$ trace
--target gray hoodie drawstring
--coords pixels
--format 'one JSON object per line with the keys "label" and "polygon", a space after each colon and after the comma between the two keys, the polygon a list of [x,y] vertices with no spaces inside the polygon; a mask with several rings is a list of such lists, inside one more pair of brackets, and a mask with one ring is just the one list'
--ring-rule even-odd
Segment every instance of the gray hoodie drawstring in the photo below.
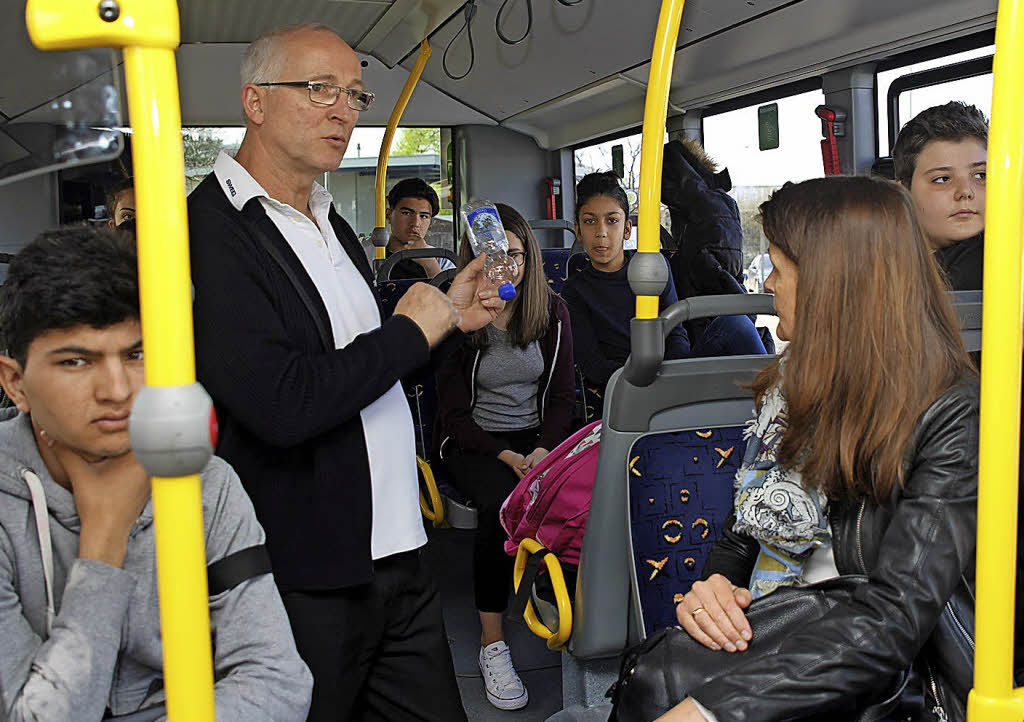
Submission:
{"label": "gray hoodie drawstring", "polygon": [[44,489],[41,481],[37,475],[29,469],[22,469],[21,477],[27,485],[31,494],[37,532],[40,544],[47,601],[46,620],[46,629],[47,637],[51,635],[55,612],[53,585],[53,556],[47,506]]}

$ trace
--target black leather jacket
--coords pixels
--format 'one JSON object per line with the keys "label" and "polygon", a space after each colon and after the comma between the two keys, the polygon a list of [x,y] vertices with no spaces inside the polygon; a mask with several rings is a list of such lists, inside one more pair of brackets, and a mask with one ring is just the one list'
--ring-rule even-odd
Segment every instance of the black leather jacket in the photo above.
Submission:
{"label": "black leather jacket", "polygon": [[[816,719],[839,716],[885,698],[912,667],[924,687],[924,702],[913,715],[915,719],[966,720],[965,702],[972,683],[974,643],[974,554],[975,550],[979,395],[977,381],[971,378],[940,396],[922,416],[909,443],[903,487],[896,486],[887,504],[832,502],[828,507],[835,559],[840,574],[868,574],[869,581],[858,588],[853,603],[840,605],[823,618],[811,621],[788,640],[778,655],[752,660],[731,674],[690,692],[721,721]],[[704,577],[720,572],[738,586],[747,587],[759,545],[752,537],[734,533],[729,521],[704,570]]]}

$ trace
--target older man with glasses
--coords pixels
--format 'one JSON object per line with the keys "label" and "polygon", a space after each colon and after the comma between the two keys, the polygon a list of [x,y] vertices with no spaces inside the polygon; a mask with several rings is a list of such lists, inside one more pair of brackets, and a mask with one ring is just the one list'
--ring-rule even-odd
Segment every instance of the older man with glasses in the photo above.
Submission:
{"label": "older man with glasses", "polygon": [[192,250],[198,376],[216,402],[220,425],[218,453],[235,466],[267,532],[267,545],[299,650],[315,676],[311,720],[465,720],[444,630],[438,593],[419,556],[426,539],[419,510],[413,425],[399,380],[491,321],[503,304],[482,277],[482,258],[469,265],[455,280],[448,295],[421,283],[405,293],[391,318],[382,319],[371,270],[352,229],[335,211],[331,196],[314,180],[339,166],[359,116],[375,99],[363,86],[359,57],[330,27],[309,25],[283,28],[261,36],[249,48],[243,61],[241,95],[247,133],[234,159],[222,152],[211,173],[189,197]]}

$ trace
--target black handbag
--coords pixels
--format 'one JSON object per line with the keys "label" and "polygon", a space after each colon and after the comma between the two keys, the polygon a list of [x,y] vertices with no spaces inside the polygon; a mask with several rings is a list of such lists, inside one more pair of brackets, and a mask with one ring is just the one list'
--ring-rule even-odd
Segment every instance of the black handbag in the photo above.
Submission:
{"label": "black handbag", "polygon": [[[847,575],[804,587],[784,587],[754,601],[745,612],[753,633],[753,640],[746,652],[730,653],[708,649],[696,641],[683,629],[675,627],[658,630],[643,642],[625,653],[622,660],[619,679],[608,692],[613,702],[613,710],[608,722],[651,722],[684,700],[690,691],[724,675],[751,659],[751,654],[758,657],[776,654],[784,641],[794,632],[806,627],[808,621],[820,618],[838,604],[851,600],[854,590],[867,579],[859,575]],[[846,714],[829,712],[831,722],[872,722],[886,718],[896,707],[910,675],[908,671],[895,680],[892,694],[869,706]]]}

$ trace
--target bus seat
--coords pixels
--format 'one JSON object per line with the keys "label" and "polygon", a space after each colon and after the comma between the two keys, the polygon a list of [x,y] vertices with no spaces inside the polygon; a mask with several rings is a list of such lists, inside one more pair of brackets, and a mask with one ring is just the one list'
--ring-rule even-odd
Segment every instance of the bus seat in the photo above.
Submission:
{"label": "bus seat", "polygon": [[[742,452],[741,433],[754,408],[750,392],[741,387],[772,359],[763,355],[664,361],[649,386],[634,385],[625,369],[616,370],[605,389],[602,438],[575,593],[573,629],[563,661],[563,711],[551,719],[583,720],[606,709],[603,693],[617,679],[619,654],[628,646],[644,639],[647,624],[663,626],[674,612],[673,596],[688,590],[731,508],[732,480]],[[674,319],[744,313],[774,313],[771,295],[731,295],[692,299],[673,305],[672,310],[695,309]]]}
{"label": "bus seat", "polygon": [[[576,230],[573,222],[563,219],[549,220],[545,219],[541,220],[528,220],[528,226],[538,237],[538,242],[541,243],[542,239],[538,232],[560,232],[569,235],[569,246],[572,246],[576,240]],[[552,249],[565,247],[565,239],[563,235],[558,246],[545,246],[541,244],[542,248],[547,248]]]}
{"label": "bus seat", "polygon": [[[418,249],[407,249],[394,253],[375,265],[375,278],[378,284],[392,280],[390,275],[394,268],[404,261],[420,258],[435,258],[450,261],[454,266],[458,267],[458,259],[452,251],[444,248],[429,247]],[[422,278],[415,279],[422,281],[428,279]]]}
{"label": "bus seat", "polygon": [[566,278],[567,278],[581,271],[586,267],[590,265],[590,260],[588,255],[583,251],[581,247],[578,251],[574,249],[570,254],[567,264]]}
{"label": "bus seat", "polygon": [[[601,447],[578,573],[572,636],[568,648],[576,665],[585,669],[602,659],[613,658],[660,627],[676,624],[674,609],[678,596],[687,592],[698,574],[732,507],[733,480],[744,451],[743,429],[754,413],[750,391],[743,388],[773,357],[737,356],[711,359],[690,359],[662,362],[649,385],[643,386],[630,364],[614,373],[606,389]],[[726,315],[739,312],[774,314],[771,295],[753,294],[742,296],[713,296],[681,301],[662,314],[664,330],[666,316],[676,322],[703,316]],[[973,352],[980,348],[982,292],[969,291],[952,293],[966,349]]]}
{"label": "bus seat", "polygon": [[746,446],[743,436],[743,422],[714,428],[668,431],[639,437],[629,450],[628,477],[633,570],[636,581],[637,610],[647,636],[658,629],[676,625],[675,604],[699,577],[707,557],[733,507],[733,481]]}
{"label": "bus seat", "polygon": [[[460,529],[475,529],[477,525],[477,512],[468,499],[449,482],[444,466],[436,462],[436,454],[433,448],[433,430],[437,414],[437,398],[436,383],[431,369],[402,380],[403,389],[412,414],[417,455],[429,465],[443,505],[445,525]],[[378,288],[384,319],[390,317],[402,295],[413,285],[422,281],[415,279],[378,281]],[[448,280],[451,274],[446,271],[431,280],[431,285],[440,280]],[[421,476],[421,486],[427,486],[426,480]],[[429,493],[425,493],[424,498],[429,497]]]}
{"label": "bus seat", "polygon": [[[403,381],[403,388],[412,413],[417,454],[429,464],[444,510],[443,514],[446,525],[458,529],[475,529],[477,525],[477,511],[467,497],[451,484],[446,470],[443,464],[439,462],[433,442],[438,406],[436,383],[433,372],[429,370]],[[426,482],[421,478],[421,484]]]}
{"label": "bus seat", "polygon": [[894,159],[890,156],[876,158],[872,165],[870,171],[870,175],[886,178],[891,180],[895,179]]}
{"label": "bus seat", "polygon": [[982,291],[978,290],[951,292],[954,304],[960,322],[961,336],[967,351],[973,354],[980,353],[981,347],[982,312]]}
{"label": "bus seat", "polygon": [[567,276],[567,265],[570,254],[570,249],[560,248],[553,249],[543,249],[541,252],[543,260],[544,273],[549,286],[554,293],[559,294],[563,284]]}
{"label": "bus seat", "polygon": [[394,280],[378,281],[378,293],[381,301],[382,319],[385,320],[391,317],[400,299],[410,287],[421,280],[415,279],[403,279],[399,280]]}
{"label": "bus seat", "polygon": [[[562,285],[567,277],[567,262],[571,252],[571,248],[563,247],[548,247],[541,250],[543,261],[544,273],[550,288],[556,294],[560,293]],[[575,227],[571,222],[564,220],[532,220],[527,222],[532,231],[561,231],[569,234],[572,240],[570,246],[575,245]]]}

